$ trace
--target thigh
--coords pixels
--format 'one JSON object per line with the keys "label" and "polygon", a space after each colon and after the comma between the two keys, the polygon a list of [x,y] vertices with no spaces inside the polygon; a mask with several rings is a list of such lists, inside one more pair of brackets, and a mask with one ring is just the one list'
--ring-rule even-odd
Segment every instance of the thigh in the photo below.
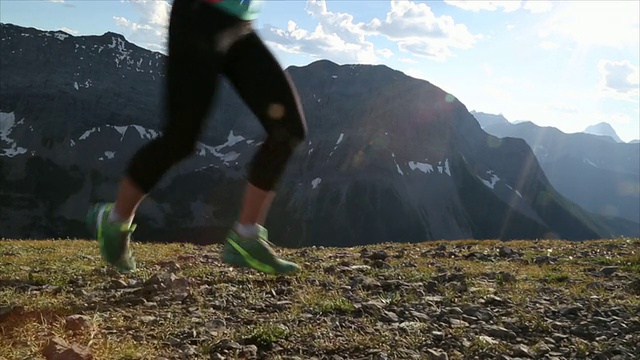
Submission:
{"label": "thigh", "polygon": [[302,108],[295,88],[291,80],[273,55],[254,31],[237,41],[230,49],[224,67],[224,72],[241,97],[260,121],[267,132],[271,134],[275,128],[284,128],[290,136],[304,137],[306,130],[306,125]]}
{"label": "thigh", "polygon": [[175,136],[188,141],[195,141],[201,130],[209,109],[212,104],[218,82],[218,76],[221,70],[223,61],[223,55],[216,51],[210,31],[206,31],[205,21],[199,8],[201,2],[196,0],[176,0],[173,7],[169,26],[168,55],[166,67],[166,102],[167,118],[164,129],[166,135]]}

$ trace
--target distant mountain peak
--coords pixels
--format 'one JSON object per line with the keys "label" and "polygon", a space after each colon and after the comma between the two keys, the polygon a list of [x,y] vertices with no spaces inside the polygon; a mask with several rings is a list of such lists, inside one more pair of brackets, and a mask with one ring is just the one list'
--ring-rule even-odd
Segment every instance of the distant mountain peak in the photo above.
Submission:
{"label": "distant mountain peak", "polygon": [[616,132],[610,124],[606,122],[600,122],[600,123],[593,125],[588,126],[584,131],[584,133],[603,136],[608,136],[617,142],[623,142],[618,136]]}
{"label": "distant mountain peak", "polygon": [[478,112],[474,110],[469,112],[476,118],[480,125],[483,129],[489,126],[500,124],[509,124],[509,121],[501,114],[491,114],[482,112]]}

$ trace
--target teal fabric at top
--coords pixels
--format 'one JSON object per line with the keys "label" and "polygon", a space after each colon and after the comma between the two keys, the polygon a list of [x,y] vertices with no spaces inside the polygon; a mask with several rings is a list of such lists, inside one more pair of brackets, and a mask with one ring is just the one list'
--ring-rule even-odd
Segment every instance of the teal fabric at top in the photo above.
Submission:
{"label": "teal fabric at top", "polygon": [[246,20],[253,20],[257,18],[260,11],[261,4],[262,0],[202,0],[211,4],[216,7],[241,19]]}

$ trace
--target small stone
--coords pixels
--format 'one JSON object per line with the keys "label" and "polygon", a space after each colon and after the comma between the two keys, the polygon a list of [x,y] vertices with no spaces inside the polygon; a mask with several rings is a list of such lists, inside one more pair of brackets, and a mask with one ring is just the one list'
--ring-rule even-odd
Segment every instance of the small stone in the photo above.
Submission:
{"label": "small stone", "polygon": [[464,309],[464,314],[470,316],[474,317],[485,322],[490,320],[494,317],[493,316],[489,311],[484,309],[480,306],[476,305],[472,305]]}
{"label": "small stone", "polygon": [[167,343],[172,346],[177,346],[183,343],[178,339],[174,337],[171,336],[167,338]]}
{"label": "small stone", "polygon": [[434,339],[439,341],[443,341],[445,338],[445,333],[440,331],[432,331],[431,333]]}
{"label": "small stone", "polygon": [[518,344],[513,346],[512,350],[513,352],[513,356],[518,357],[526,357],[530,358],[533,357],[533,353],[529,347],[523,344]]}
{"label": "small stone", "polygon": [[224,339],[220,341],[219,341],[215,347],[221,350],[239,350],[243,347],[240,344],[234,341],[228,339]]}
{"label": "small stone", "polygon": [[493,338],[489,336],[483,335],[476,337],[483,342],[490,345],[494,345],[499,344],[499,341],[498,341]]}
{"label": "small stone", "polygon": [[540,355],[544,355],[550,352],[551,351],[550,347],[546,344],[542,342],[540,343],[539,343],[535,346],[535,350],[536,354]]}
{"label": "small stone", "polygon": [[142,316],[138,319],[144,323],[149,323],[154,322],[158,319],[156,317],[152,316]]}
{"label": "small stone", "polygon": [[617,266],[606,266],[602,268],[601,267],[600,271],[603,275],[608,276],[612,275],[619,270],[619,267]]}
{"label": "small stone", "polygon": [[398,316],[394,313],[389,311],[383,310],[382,309],[381,316],[383,321],[395,323],[400,321],[399,320]]}
{"label": "small stone", "polygon": [[369,257],[372,260],[382,260],[382,261],[386,260],[389,256],[386,251],[382,250],[378,251],[377,251],[371,254]]}
{"label": "small stone", "polygon": [[128,287],[128,285],[125,281],[117,279],[115,279],[110,282],[110,288],[113,289],[123,289]]}
{"label": "small stone", "polygon": [[415,311],[410,311],[409,313],[414,317],[420,320],[422,320],[426,322],[430,322],[431,320],[431,318],[427,315],[426,314]]}
{"label": "small stone", "polygon": [[515,283],[517,280],[516,276],[508,272],[505,272],[501,271],[496,275],[496,279],[504,283]]}
{"label": "small stone", "polygon": [[543,256],[538,256],[533,259],[533,262],[536,264],[541,265],[545,265],[552,264],[553,262],[553,258],[549,256],[545,255]]}
{"label": "small stone", "polygon": [[93,356],[88,349],[75,345],[69,345],[62,339],[57,337],[50,340],[43,349],[42,353],[46,360],[92,360]]}
{"label": "small stone", "polygon": [[466,322],[461,320],[450,318],[449,321],[452,327],[467,327],[470,325]]}
{"label": "small stone", "polygon": [[502,305],[504,304],[504,300],[501,298],[497,296],[493,295],[488,295],[484,298],[485,304],[490,305]]}
{"label": "small stone", "polygon": [[88,316],[82,315],[72,315],[65,318],[65,328],[72,331],[80,331],[89,327],[90,325],[90,320]]}
{"label": "small stone", "polygon": [[193,357],[193,356],[198,354],[197,350],[196,350],[195,346],[191,345],[185,345],[181,348],[181,352],[188,357]]}
{"label": "small stone", "polygon": [[503,327],[493,325],[489,325],[484,328],[488,335],[489,335],[496,338],[505,339],[514,339],[517,337],[515,333]]}
{"label": "small stone", "polygon": [[392,268],[392,266],[383,260],[377,259],[373,261],[374,262],[370,265],[374,268],[379,269],[388,269]]}
{"label": "small stone", "polygon": [[430,360],[448,360],[448,355],[444,352],[436,350],[430,349],[428,349],[427,352],[428,355]]}
{"label": "small stone", "polygon": [[559,311],[563,316],[575,315],[577,316],[582,309],[583,311],[583,307],[579,305],[575,305],[573,306],[569,306],[560,308]]}
{"label": "small stone", "polygon": [[239,357],[243,359],[256,359],[258,350],[257,346],[252,344],[252,345],[243,346]]}
{"label": "small stone", "polygon": [[376,353],[372,358],[375,360],[387,360],[389,359],[388,355],[384,352],[378,352],[380,353]]}
{"label": "small stone", "polygon": [[165,261],[158,263],[158,265],[161,268],[174,273],[179,271],[182,268],[174,261]]}
{"label": "small stone", "polygon": [[509,247],[507,246],[503,246],[499,248],[499,256],[502,257],[509,257],[514,255],[514,251]]}

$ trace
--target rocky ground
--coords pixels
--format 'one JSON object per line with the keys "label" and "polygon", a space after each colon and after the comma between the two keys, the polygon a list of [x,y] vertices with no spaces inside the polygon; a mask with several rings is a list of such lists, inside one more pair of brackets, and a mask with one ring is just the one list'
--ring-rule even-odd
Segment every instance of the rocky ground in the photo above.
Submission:
{"label": "rocky ground", "polygon": [[205,247],[182,244],[134,244],[140,270],[124,276],[103,265],[95,243],[86,241],[0,241],[0,359],[411,359],[634,359],[640,351],[640,239],[620,239],[576,243],[559,241],[470,241],[384,244],[357,248],[310,248],[278,251],[301,263],[305,269],[295,276],[279,277],[226,267],[220,262],[219,245]]}

